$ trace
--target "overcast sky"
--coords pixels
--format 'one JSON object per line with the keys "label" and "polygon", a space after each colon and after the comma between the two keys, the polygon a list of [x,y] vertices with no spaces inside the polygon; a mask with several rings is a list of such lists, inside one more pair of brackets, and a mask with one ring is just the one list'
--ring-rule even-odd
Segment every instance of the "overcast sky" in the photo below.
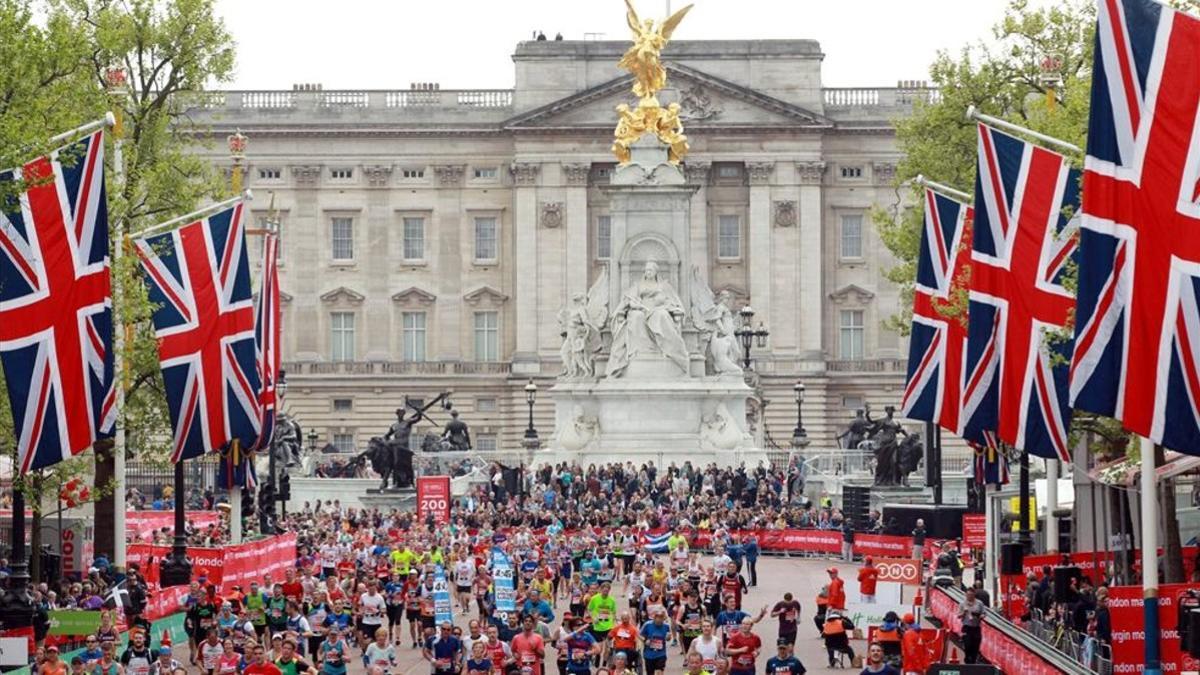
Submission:
{"label": "overcast sky", "polygon": [[[602,33],[604,39],[629,40],[622,0],[288,0],[217,0],[218,10],[238,44],[238,61],[233,88],[286,89],[299,82],[321,83],[326,89],[352,88],[405,89],[412,82],[439,82],[445,89],[513,87],[514,74],[511,56],[516,44],[540,28],[551,40],[558,31],[567,39],[585,39],[585,34]],[[743,39],[798,38],[819,40],[824,53],[823,74],[824,86],[894,86],[900,79],[927,79],[927,68],[937,51],[990,38],[991,27],[1001,18],[1007,0],[695,0],[695,5],[674,36],[680,39]],[[634,0],[642,17],[662,18],[667,0]],[[684,0],[670,0],[674,10],[684,6]]]}

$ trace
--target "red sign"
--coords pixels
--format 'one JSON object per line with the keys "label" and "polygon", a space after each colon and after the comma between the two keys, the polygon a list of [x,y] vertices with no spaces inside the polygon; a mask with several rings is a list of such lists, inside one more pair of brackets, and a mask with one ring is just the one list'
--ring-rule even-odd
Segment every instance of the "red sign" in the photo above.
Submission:
{"label": "red sign", "polygon": [[[1144,668],[1144,645],[1142,588],[1138,586],[1111,586],[1109,590],[1108,604],[1111,618],[1113,673],[1127,673],[1142,672]],[[1168,584],[1159,586],[1159,621],[1162,670],[1165,674],[1200,670],[1200,662],[1188,655],[1181,647],[1177,626],[1178,616],[1178,598],[1184,590],[1196,586],[1185,584]]]}
{"label": "red sign", "polygon": [[963,546],[967,548],[985,548],[987,539],[986,526],[986,519],[984,514],[963,513],[962,518],[962,536]]}
{"label": "red sign", "polygon": [[418,519],[424,523],[431,514],[436,524],[447,524],[450,520],[451,497],[450,492],[450,476],[421,476],[416,479],[417,495],[417,511]]}
{"label": "red sign", "polygon": [[908,557],[912,555],[913,546],[911,537],[889,535],[861,534],[855,533],[852,551],[856,554],[883,557]]}
{"label": "red sign", "polygon": [[916,586],[920,586],[922,581],[921,568],[921,561],[914,559],[880,559],[873,562],[879,572],[878,581],[883,582],[892,582]]}

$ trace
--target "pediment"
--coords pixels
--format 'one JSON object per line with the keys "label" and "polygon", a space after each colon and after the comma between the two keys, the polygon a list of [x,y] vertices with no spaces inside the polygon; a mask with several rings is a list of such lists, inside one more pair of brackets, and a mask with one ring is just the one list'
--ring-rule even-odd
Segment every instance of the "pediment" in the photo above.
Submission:
{"label": "pediment", "polygon": [[862,287],[855,284],[848,284],[829,294],[829,298],[836,303],[840,304],[849,301],[853,301],[863,303],[870,301],[875,297],[874,293]]}
{"label": "pediment", "polygon": [[473,306],[477,306],[483,303],[490,304],[494,306],[502,304],[508,300],[509,296],[492,287],[487,285],[483,285],[463,295],[464,301]]}
{"label": "pediment", "polygon": [[340,286],[321,295],[320,300],[327,303],[345,302],[352,304],[360,304],[365,300],[365,296],[355,291],[344,286]]}
{"label": "pediment", "polygon": [[418,287],[414,286],[396,293],[391,296],[392,301],[400,304],[412,306],[418,305],[425,306],[432,305],[436,300],[436,295]]}
{"label": "pediment", "polygon": [[[743,86],[686,66],[668,62],[668,86],[658,96],[662,104],[680,103],[686,131],[691,130],[739,128],[748,126],[817,129],[831,128],[834,124],[822,115]],[[636,101],[630,90],[633,76],[623,76],[511,118],[503,126],[513,131],[595,127],[610,128],[616,124],[615,107],[622,103],[633,105]]]}

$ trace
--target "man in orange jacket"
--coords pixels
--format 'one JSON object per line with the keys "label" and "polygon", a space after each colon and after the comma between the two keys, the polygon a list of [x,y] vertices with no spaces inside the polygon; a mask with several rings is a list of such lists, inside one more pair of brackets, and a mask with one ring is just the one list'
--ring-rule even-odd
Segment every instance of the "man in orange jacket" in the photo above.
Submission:
{"label": "man in orange jacket", "polygon": [[859,591],[862,603],[867,604],[875,604],[876,587],[879,571],[873,564],[873,559],[869,556],[864,557],[864,566],[859,570],[857,578],[859,583]]}
{"label": "man in orange jacket", "polygon": [[837,567],[829,567],[826,572],[830,575],[830,582],[828,586],[829,606],[832,609],[846,609],[846,596],[844,586],[844,580],[839,577],[839,573]]}
{"label": "man in orange jacket", "polygon": [[913,614],[909,613],[903,616],[902,621],[907,629],[904,633],[902,639],[902,671],[903,675],[915,674],[919,675],[925,673],[930,664],[928,651],[923,641],[919,625],[915,621]]}

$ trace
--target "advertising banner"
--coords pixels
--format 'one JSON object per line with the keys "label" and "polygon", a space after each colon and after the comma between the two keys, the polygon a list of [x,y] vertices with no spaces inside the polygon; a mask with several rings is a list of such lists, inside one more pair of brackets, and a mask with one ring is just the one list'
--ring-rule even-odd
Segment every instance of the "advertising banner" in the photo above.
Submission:
{"label": "advertising banner", "polygon": [[986,519],[984,514],[964,513],[962,516],[962,543],[965,548],[985,548],[987,539],[985,523]]}
{"label": "advertising banner", "polygon": [[[1144,672],[1143,598],[1141,586],[1114,586],[1109,588],[1109,607],[1112,629],[1112,639],[1113,673],[1131,673]],[[1182,649],[1177,628],[1179,596],[1190,586],[1186,584],[1167,584],[1159,586],[1159,614],[1162,669],[1163,673],[1176,673],[1200,670],[1200,663]]]}
{"label": "advertising banner", "polygon": [[50,610],[49,615],[49,635],[80,636],[85,636],[96,632],[100,625],[100,611],[74,610]]}
{"label": "advertising banner", "polygon": [[424,522],[431,516],[436,524],[441,525],[450,522],[450,508],[451,504],[450,481],[449,476],[421,476],[416,479],[417,497],[417,515],[419,521]]}
{"label": "advertising banner", "polygon": [[498,549],[494,549],[494,588],[496,607],[500,618],[506,620],[509,613],[516,612],[514,578],[514,572],[509,557]]}
{"label": "advertising banner", "polygon": [[853,552],[864,556],[896,558],[901,557],[909,557],[912,553],[912,538],[904,536],[868,534],[859,534],[855,533],[853,544]]}
{"label": "advertising banner", "polygon": [[[126,515],[126,531],[133,536],[134,541],[151,543],[154,532],[166,528],[173,532],[174,516],[173,511],[128,511]],[[215,511],[185,511],[185,519],[196,528],[203,528],[219,522],[220,514]]]}
{"label": "advertising banner", "polygon": [[893,582],[905,585],[920,586],[922,582],[921,567],[921,561],[914,559],[881,559],[873,561],[879,573],[878,582]]}
{"label": "advertising banner", "polygon": [[451,602],[451,598],[445,573],[443,567],[439,565],[436,568],[434,580],[433,595],[435,611],[435,621],[439,626],[445,622],[453,623],[453,616]]}

